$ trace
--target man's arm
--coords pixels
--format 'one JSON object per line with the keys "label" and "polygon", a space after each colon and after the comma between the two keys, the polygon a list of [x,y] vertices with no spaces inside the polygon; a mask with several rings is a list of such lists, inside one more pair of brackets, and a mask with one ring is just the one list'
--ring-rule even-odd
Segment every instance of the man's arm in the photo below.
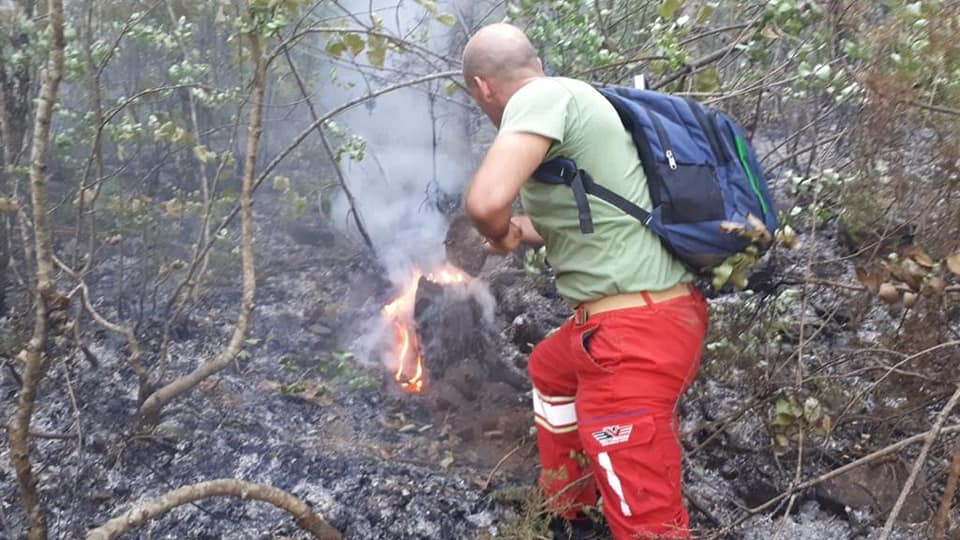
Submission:
{"label": "man's arm", "polygon": [[[467,214],[478,231],[495,247],[508,251],[514,249],[525,231],[515,223],[511,228],[512,205],[523,185],[542,162],[552,143],[551,139],[537,134],[522,132],[502,133],[496,138],[466,191],[464,205]],[[517,230],[511,235],[514,226]]]}

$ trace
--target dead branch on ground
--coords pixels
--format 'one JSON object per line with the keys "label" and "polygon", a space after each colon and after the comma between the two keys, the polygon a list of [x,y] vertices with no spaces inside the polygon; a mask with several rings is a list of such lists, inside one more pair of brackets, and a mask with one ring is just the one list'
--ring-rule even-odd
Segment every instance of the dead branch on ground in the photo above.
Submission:
{"label": "dead branch on ground", "polygon": [[958,482],[958,478],[960,478],[960,439],[956,444],[952,459],[951,466],[943,496],[936,518],[933,536],[933,540],[943,540],[948,527],[949,515],[956,494]]}
{"label": "dead branch on ground", "polygon": [[268,503],[285,511],[293,516],[298,526],[307,531],[320,540],[340,540],[341,534],[301,501],[290,494],[277,488],[233,479],[220,479],[178,488],[110,520],[87,534],[86,540],[111,540],[131,531],[150,520],[165,514],[174,508],[200,500],[215,497],[234,497],[246,500],[251,499]]}
{"label": "dead branch on ground", "polygon": [[[743,516],[720,531],[708,537],[710,539],[724,538],[751,517],[764,511],[797,493],[842,475],[854,469],[876,461],[902,450],[911,445],[926,439],[934,429],[915,435],[894,443],[854,461],[815,478],[807,480],[790,488],[783,493],[756,507],[747,509]],[[956,424],[938,430],[941,435],[960,433],[960,424]]]}
{"label": "dead branch on ground", "polygon": [[885,540],[889,538],[895,522],[911,490],[933,444],[941,432],[942,426],[960,399],[960,387],[959,385],[951,398],[939,414],[932,428],[927,432],[921,452],[916,459],[909,476],[894,506],[889,515],[879,540]]}

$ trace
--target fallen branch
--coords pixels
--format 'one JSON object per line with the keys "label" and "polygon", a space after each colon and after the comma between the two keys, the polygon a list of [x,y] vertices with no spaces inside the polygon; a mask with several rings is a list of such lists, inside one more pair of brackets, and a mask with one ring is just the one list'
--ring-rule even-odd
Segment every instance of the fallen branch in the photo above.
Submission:
{"label": "fallen branch", "polygon": [[178,488],[110,520],[87,534],[86,540],[111,540],[131,531],[150,520],[163,515],[176,507],[212,497],[235,497],[245,500],[252,499],[268,503],[285,511],[293,516],[298,526],[309,532],[316,538],[322,540],[340,540],[341,534],[301,501],[290,494],[277,488],[233,479],[220,479]]}
{"label": "fallen branch", "polygon": [[943,540],[948,527],[949,515],[956,494],[958,482],[958,478],[960,478],[960,440],[958,440],[953,454],[951,466],[943,496],[936,518],[933,536],[933,540]]}
{"label": "fallen branch", "polygon": [[895,522],[912,488],[921,469],[926,461],[929,451],[940,434],[943,424],[960,399],[960,387],[959,385],[951,398],[938,415],[934,425],[926,434],[923,447],[915,461],[910,474],[895,504],[888,517],[879,540],[885,540],[889,538]]}
{"label": "fallen branch", "polygon": [[[918,434],[893,444],[815,478],[799,484],[785,492],[756,507],[747,510],[748,515],[741,522],[750,516],[758,513],[776,504],[795,493],[809,488],[842,475],[850,471],[901,450],[906,447],[925,439],[932,430]],[[947,427],[940,430],[940,434],[960,433],[960,424]]]}

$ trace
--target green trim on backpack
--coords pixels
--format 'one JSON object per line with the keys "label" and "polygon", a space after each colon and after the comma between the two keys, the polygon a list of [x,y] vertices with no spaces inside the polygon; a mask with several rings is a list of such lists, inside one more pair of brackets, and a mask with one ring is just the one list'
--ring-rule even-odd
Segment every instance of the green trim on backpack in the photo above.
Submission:
{"label": "green trim on backpack", "polygon": [[768,214],[769,210],[761,192],[759,182],[749,165],[748,160],[747,147],[745,142],[742,137],[736,136],[735,141],[740,162],[749,180],[754,193],[760,204],[765,218]]}

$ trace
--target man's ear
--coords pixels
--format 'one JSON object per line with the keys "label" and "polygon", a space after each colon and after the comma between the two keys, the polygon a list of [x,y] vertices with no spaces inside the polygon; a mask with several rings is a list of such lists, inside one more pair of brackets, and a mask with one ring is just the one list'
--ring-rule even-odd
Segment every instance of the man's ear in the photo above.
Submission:
{"label": "man's ear", "polygon": [[492,87],[488,81],[478,76],[474,76],[474,81],[477,86],[484,101],[488,102],[492,101],[494,92]]}

